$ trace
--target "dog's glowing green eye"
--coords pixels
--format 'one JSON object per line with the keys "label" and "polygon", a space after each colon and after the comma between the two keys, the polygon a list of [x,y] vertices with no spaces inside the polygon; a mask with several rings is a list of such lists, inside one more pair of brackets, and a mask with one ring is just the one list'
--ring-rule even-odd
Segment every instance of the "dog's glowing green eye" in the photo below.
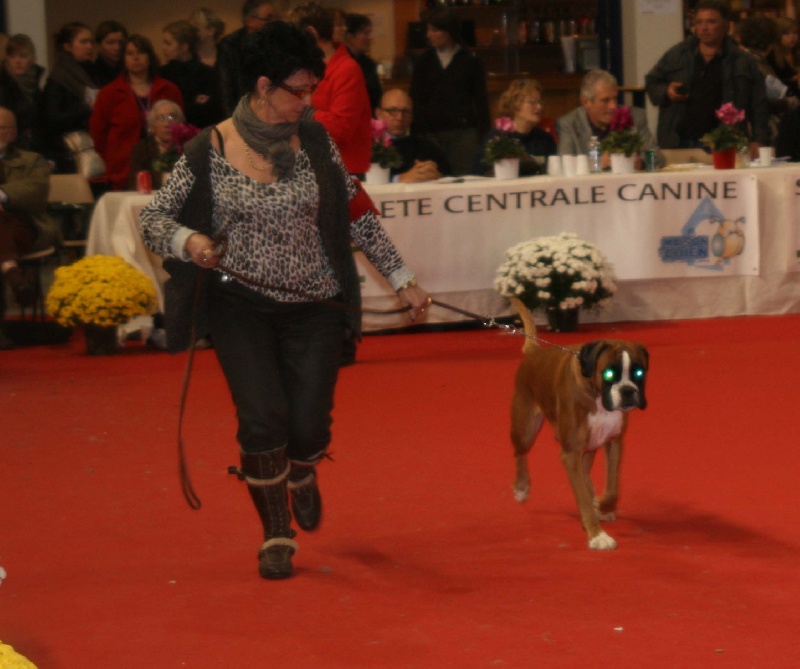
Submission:
{"label": "dog's glowing green eye", "polygon": [[634,377],[634,378],[639,379],[643,378],[645,374],[645,373],[644,369],[640,368],[636,368],[633,373]]}
{"label": "dog's glowing green eye", "polygon": [[616,378],[616,373],[612,368],[608,368],[603,371],[602,377],[605,382],[613,382]]}

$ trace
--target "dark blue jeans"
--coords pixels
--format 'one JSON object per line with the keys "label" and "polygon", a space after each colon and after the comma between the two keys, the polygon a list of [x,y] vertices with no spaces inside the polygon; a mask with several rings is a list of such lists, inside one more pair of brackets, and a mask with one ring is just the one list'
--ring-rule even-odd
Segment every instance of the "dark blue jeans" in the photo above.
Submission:
{"label": "dark blue jeans", "polygon": [[235,281],[225,281],[216,273],[209,298],[210,331],[216,353],[228,383],[237,412],[238,424],[237,438],[243,451],[251,453],[267,451],[286,445],[288,459],[310,462],[324,452],[329,443],[334,390],[338,374],[345,328],[345,315],[343,310],[315,303],[279,303],[265,297]]}

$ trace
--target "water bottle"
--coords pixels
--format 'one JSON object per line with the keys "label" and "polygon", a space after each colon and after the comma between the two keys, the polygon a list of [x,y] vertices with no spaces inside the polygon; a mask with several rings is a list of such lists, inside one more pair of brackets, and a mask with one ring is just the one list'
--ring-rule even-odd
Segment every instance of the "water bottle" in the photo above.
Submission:
{"label": "water bottle", "polygon": [[597,136],[591,136],[589,144],[588,153],[589,168],[591,173],[601,173],[601,154],[600,143]]}

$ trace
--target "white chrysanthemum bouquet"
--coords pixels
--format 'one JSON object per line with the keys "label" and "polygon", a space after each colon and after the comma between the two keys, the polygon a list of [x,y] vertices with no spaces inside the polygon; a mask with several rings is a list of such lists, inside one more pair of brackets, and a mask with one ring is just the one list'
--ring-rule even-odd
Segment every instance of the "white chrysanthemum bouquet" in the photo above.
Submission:
{"label": "white chrysanthemum bouquet", "polygon": [[520,243],[508,249],[503,263],[498,270],[494,284],[495,288],[503,295],[517,297],[531,310],[539,308],[549,311],[601,307],[608,303],[616,290],[612,267],[601,252],[591,243],[581,240],[574,233],[563,233],[557,236],[543,237]]}

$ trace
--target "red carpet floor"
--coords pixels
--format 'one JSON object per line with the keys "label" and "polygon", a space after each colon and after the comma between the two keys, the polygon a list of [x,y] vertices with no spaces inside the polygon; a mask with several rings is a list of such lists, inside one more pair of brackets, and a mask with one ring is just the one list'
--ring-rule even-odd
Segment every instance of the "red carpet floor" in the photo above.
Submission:
{"label": "red carpet floor", "polygon": [[131,345],[118,357],[86,358],[76,335],[68,345],[0,352],[0,564],[8,573],[0,588],[0,636],[43,669],[318,667],[796,667],[800,662],[798,552],[800,548],[798,443],[799,315],[776,317],[584,327],[575,335],[551,335],[558,344],[608,336],[640,340],[650,349],[649,409],[632,415],[623,467],[619,520],[605,526],[620,544],[615,552],[589,552],[549,427],[532,454],[533,493],[526,505],[515,502],[511,492],[513,465],[508,437],[508,406],[522,339],[487,330],[368,337],[359,349],[359,363],[342,371],[335,411],[333,461],[320,469],[326,516],[318,533],[300,535],[296,578],[277,583],[257,578],[258,523],[243,485],[225,471],[237,458],[233,410],[212,350],[198,353],[186,417],[186,438],[194,482],[204,507],[192,512],[181,497],[176,472],[175,433],[183,359]]}

